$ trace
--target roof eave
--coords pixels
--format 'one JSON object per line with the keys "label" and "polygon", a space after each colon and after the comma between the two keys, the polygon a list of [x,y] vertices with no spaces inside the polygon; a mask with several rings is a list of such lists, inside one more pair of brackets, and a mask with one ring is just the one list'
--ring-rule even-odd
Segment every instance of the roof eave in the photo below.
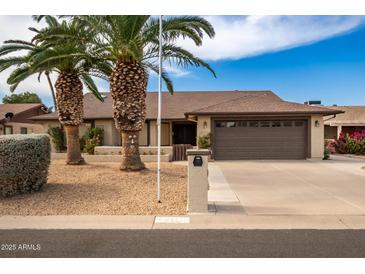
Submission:
{"label": "roof eave", "polygon": [[190,115],[294,115],[298,114],[303,115],[303,114],[312,115],[318,114],[323,115],[330,115],[344,113],[343,111],[309,111],[311,112],[305,111],[283,111],[281,112],[189,112],[185,113],[185,117],[189,116]]}

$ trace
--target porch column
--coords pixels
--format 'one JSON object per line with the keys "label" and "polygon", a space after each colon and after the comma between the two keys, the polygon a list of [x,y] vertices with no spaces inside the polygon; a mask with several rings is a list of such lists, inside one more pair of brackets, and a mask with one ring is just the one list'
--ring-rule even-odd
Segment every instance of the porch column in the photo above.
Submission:
{"label": "porch column", "polygon": [[337,127],[337,138],[338,140],[342,131],[342,127],[343,126],[339,125]]}

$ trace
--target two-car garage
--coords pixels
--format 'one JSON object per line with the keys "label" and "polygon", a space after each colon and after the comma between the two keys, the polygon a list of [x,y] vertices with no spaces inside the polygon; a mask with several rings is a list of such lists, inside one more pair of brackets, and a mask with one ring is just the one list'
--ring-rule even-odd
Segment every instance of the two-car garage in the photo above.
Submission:
{"label": "two-car garage", "polygon": [[213,133],[213,151],[214,159],[219,160],[263,159],[304,159],[308,157],[308,119],[284,119],[278,120],[246,120],[240,119],[214,120],[212,124],[214,128],[212,129]]}

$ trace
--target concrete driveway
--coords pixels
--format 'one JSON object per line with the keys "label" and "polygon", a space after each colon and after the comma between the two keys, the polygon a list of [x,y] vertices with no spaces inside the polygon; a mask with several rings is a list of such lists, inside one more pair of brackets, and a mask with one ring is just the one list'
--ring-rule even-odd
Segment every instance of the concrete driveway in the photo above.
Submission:
{"label": "concrete driveway", "polygon": [[311,160],[283,161],[217,161],[211,164],[210,169],[216,173],[222,175],[227,182],[231,191],[238,198],[237,202],[225,203],[221,201],[223,210],[230,210],[250,215],[365,215],[365,171],[360,168],[365,165],[365,160],[352,159],[334,155],[330,161]]}

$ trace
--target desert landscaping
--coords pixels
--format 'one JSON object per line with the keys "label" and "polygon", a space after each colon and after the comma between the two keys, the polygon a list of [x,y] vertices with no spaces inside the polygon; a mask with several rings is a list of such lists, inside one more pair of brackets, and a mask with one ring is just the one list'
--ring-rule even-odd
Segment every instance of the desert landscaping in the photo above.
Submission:
{"label": "desert landscaping", "polygon": [[52,160],[49,169],[48,182],[43,187],[41,191],[28,194],[24,194],[6,198],[0,198],[0,215],[128,215],[165,215],[179,215],[186,214],[186,167],[181,165],[166,163],[161,164],[161,204],[156,203],[156,163],[146,163],[147,169],[137,172],[123,172],[119,170],[120,163],[91,163],[79,166],[65,165],[64,160]]}

